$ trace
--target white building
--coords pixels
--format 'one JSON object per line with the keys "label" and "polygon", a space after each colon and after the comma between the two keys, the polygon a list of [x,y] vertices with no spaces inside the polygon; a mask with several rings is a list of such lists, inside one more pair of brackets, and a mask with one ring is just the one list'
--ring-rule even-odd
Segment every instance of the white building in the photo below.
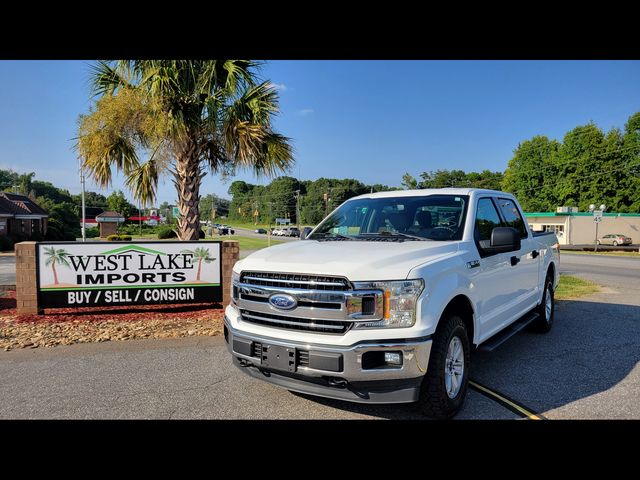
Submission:
{"label": "white building", "polygon": [[594,214],[589,212],[577,212],[577,207],[559,207],[556,213],[533,213],[525,214],[527,222],[533,231],[555,231],[561,245],[595,245],[597,226],[597,237],[601,238],[608,234],[618,234],[627,236],[632,238],[634,244],[640,244],[640,214],[608,213],[603,213],[601,223],[594,223]]}

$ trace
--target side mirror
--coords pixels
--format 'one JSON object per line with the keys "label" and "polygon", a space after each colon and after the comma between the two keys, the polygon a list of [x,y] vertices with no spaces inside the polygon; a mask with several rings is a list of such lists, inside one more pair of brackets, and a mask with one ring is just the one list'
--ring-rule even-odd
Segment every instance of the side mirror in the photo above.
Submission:
{"label": "side mirror", "polygon": [[509,227],[497,227],[492,230],[490,247],[487,250],[491,253],[500,253],[520,250],[521,246],[521,240],[520,233],[515,228]]}

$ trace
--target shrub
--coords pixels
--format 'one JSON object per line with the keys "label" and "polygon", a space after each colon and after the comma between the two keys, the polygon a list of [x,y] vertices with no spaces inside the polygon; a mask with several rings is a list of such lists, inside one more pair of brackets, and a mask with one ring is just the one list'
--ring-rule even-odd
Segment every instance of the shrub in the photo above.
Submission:
{"label": "shrub", "polygon": [[129,235],[120,235],[119,240],[122,241],[131,241],[132,237]]}
{"label": "shrub", "polygon": [[106,241],[119,241],[120,239],[121,238],[117,235],[110,235],[106,237]]}
{"label": "shrub", "polygon": [[52,241],[56,241],[63,240],[64,238],[60,231],[55,227],[48,225],[47,232],[44,236],[45,240]]}
{"label": "shrub", "polygon": [[86,238],[95,238],[100,236],[100,231],[99,227],[91,227],[93,228],[88,228],[85,230],[85,234]]}
{"label": "shrub", "polygon": [[177,235],[171,226],[164,226],[159,230],[158,235],[158,239],[162,239],[177,238]]}
{"label": "shrub", "polygon": [[44,241],[45,239],[44,234],[43,236],[41,232],[35,231],[37,232],[33,232],[30,238],[31,241]]}
{"label": "shrub", "polygon": [[23,242],[24,241],[28,241],[28,237],[24,234],[20,232],[16,232],[14,235],[16,239],[15,243]]}
{"label": "shrub", "polygon": [[10,238],[6,235],[0,235],[0,250],[2,251],[13,250],[14,248],[14,243],[11,238]]}

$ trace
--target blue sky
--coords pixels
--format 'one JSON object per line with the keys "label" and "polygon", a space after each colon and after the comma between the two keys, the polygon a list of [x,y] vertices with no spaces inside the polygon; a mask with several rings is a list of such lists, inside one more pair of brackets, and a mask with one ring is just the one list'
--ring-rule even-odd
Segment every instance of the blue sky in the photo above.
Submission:
{"label": "blue sky", "polygon": [[[472,171],[504,171],[519,143],[541,134],[561,141],[566,133],[591,121],[607,132],[613,127],[623,130],[628,118],[640,109],[640,61],[614,60],[610,61],[432,60],[279,60],[268,62],[259,74],[279,87],[281,114],[274,125],[278,132],[293,139],[298,163],[288,175],[305,180],[354,178],[366,184],[377,183],[400,187],[403,174],[409,173],[417,179],[421,173],[440,169]],[[78,114],[87,113],[91,100],[85,85],[88,61],[79,60],[0,60],[0,169],[12,168],[20,173],[35,172],[35,180],[47,181],[74,194],[81,193],[76,156],[72,149]],[[212,193],[227,199],[228,184],[208,174],[203,180],[201,195]],[[169,180],[159,188],[157,206],[165,201],[175,203],[176,196],[173,184]],[[88,179],[86,189],[109,195],[113,189],[122,190],[133,204],[132,196],[123,185],[122,177],[117,176],[112,189],[102,191]],[[241,174],[233,179],[255,184],[268,184],[270,179]]]}

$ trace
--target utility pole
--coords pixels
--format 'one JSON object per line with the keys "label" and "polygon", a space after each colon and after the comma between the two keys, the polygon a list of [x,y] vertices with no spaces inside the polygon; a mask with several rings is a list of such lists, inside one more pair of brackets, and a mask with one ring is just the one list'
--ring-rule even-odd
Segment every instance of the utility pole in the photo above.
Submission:
{"label": "utility pole", "polygon": [[300,221],[300,190],[296,190],[296,213],[297,225],[299,231],[301,226]]}
{"label": "utility pole", "polygon": [[257,200],[254,204],[254,215],[255,219],[254,226],[258,225],[257,224],[258,218],[257,212],[258,214],[258,203]]}
{"label": "utility pole", "polygon": [[79,167],[80,178],[80,182],[82,186],[82,234],[83,242],[87,241],[86,240],[86,235],[85,212],[85,177],[84,172],[82,166],[81,157],[78,157]]}

